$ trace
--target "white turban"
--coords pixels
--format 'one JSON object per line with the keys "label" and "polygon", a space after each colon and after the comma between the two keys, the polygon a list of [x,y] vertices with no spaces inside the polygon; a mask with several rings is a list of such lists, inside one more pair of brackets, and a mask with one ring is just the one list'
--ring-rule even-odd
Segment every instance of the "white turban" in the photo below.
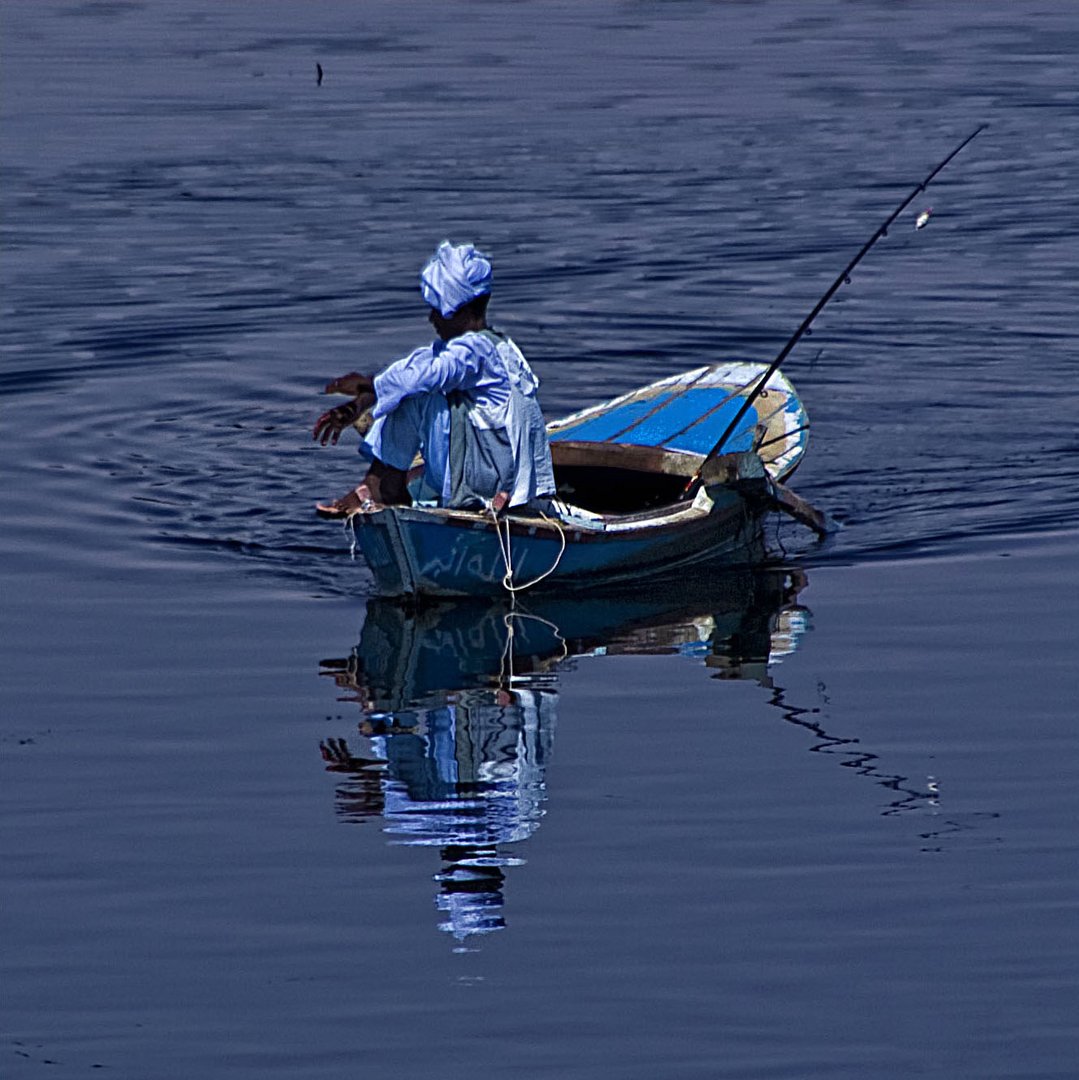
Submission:
{"label": "white turban", "polygon": [[453,245],[448,240],[442,242],[434,255],[423,268],[420,277],[423,296],[428,305],[438,309],[446,318],[468,301],[491,292],[492,267],[488,259],[471,244]]}

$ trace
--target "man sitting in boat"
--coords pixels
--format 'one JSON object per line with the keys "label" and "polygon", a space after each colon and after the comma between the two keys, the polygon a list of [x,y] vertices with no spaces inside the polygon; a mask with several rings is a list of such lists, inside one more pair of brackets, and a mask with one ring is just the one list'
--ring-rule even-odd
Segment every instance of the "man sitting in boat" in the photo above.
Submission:
{"label": "man sitting in boat", "polygon": [[445,240],[421,271],[421,290],[438,339],[393,363],[373,377],[351,373],[329,383],[324,392],[349,394],[353,401],[323,413],[314,424],[314,439],[335,444],[343,430],[369,411],[373,422],[361,441],[361,453],[372,461],[362,484],[331,503],[316,506],[323,517],[345,517],[383,505],[412,503],[405,481],[418,452],[423,454],[426,485],[441,505],[455,508],[520,507],[554,495],[555,486],[546,429],[536,397],[537,379],[518,347],[507,337],[489,328],[486,321],[492,275],[490,261],[471,244],[455,245]]}

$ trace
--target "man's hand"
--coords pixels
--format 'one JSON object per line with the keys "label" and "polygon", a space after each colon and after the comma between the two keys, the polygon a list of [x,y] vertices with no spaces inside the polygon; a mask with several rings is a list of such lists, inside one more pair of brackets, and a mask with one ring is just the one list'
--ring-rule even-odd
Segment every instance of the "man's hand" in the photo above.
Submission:
{"label": "man's hand", "polygon": [[333,380],[325,386],[324,393],[329,394],[344,394],[351,397],[356,397],[363,393],[374,393],[373,381],[371,377],[359,373],[353,372]]}
{"label": "man's hand", "polygon": [[335,445],[344,429],[355,424],[363,417],[363,421],[357,427],[361,435],[365,434],[371,423],[370,416],[363,415],[375,405],[376,398],[373,392],[361,392],[355,400],[324,412],[315,423],[313,431],[313,438],[324,446],[328,443]]}
{"label": "man's hand", "polygon": [[354,401],[331,409],[321,414],[315,423],[313,430],[313,439],[320,442],[324,447],[328,442],[335,445],[338,441],[342,431],[353,423],[359,415],[361,410],[358,403]]}

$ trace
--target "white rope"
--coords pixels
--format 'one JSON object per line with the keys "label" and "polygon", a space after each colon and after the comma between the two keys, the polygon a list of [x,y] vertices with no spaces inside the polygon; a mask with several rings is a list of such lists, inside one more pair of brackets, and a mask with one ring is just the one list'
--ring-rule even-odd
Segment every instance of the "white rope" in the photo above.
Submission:
{"label": "white rope", "polygon": [[[355,562],[357,542],[354,519],[359,514],[369,512],[376,505],[369,496],[360,496],[360,492],[364,485],[360,485],[348,494],[356,494],[360,499],[360,506],[346,512],[342,525],[349,538],[349,545],[350,559]],[[345,497],[337,502],[342,502]]]}
{"label": "white rope", "polygon": [[546,578],[556,570],[566,549],[566,535],[560,523],[541,512],[539,516],[549,525],[554,527],[559,534],[561,543],[560,550],[553,563],[547,570],[529,582],[517,585],[513,582],[513,570],[510,523],[508,518],[505,523],[506,531],[504,541],[501,529],[501,520],[490,505],[488,509],[494,524],[505,569],[502,585],[512,595],[530,588]]}
{"label": "white rope", "polygon": [[355,561],[357,542],[354,520],[356,513],[350,513],[345,519],[342,526],[349,537],[349,551],[351,561]]}

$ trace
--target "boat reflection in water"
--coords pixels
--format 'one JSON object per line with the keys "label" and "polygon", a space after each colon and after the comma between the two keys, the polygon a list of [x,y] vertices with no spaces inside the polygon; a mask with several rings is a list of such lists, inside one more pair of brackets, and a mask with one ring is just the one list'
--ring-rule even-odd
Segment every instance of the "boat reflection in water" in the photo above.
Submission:
{"label": "boat reflection in water", "polygon": [[574,656],[672,653],[698,658],[723,678],[751,678],[769,687],[768,663],[795,648],[808,614],[796,601],[806,579],[799,570],[724,571],[650,588],[647,597],[622,593],[586,597],[540,598],[519,603],[462,600],[418,608],[403,607],[399,599],[369,599],[359,643],[348,658],[322,661],[322,669],[360,710],[359,739],[327,738],[320,745],[327,769],[342,776],[335,795],[340,818],[353,822],[380,818],[393,843],[439,848],[442,860],[436,904],[444,915],[440,928],[454,935],[461,949],[470,938],[502,928],[505,869],[520,864],[519,846],[535,832],[544,813],[545,774],[554,741],[559,667]]}

